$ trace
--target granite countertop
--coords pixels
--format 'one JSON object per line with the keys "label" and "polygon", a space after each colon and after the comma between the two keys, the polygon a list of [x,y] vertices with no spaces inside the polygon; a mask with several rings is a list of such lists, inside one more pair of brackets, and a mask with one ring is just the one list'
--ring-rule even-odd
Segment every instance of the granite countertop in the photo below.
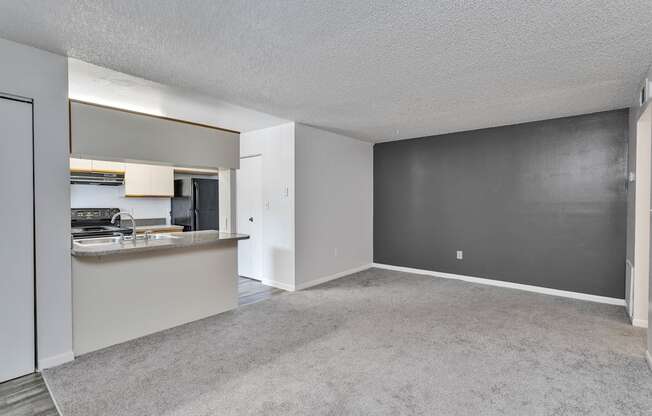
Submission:
{"label": "granite countertop", "polygon": [[205,231],[183,232],[168,233],[164,234],[174,237],[169,239],[137,240],[136,242],[128,241],[86,245],[73,241],[71,250],[71,254],[76,257],[91,256],[103,256],[137,252],[171,249],[196,246],[200,246],[223,243],[229,241],[235,241],[249,238],[249,235],[219,232],[214,230],[207,230]]}

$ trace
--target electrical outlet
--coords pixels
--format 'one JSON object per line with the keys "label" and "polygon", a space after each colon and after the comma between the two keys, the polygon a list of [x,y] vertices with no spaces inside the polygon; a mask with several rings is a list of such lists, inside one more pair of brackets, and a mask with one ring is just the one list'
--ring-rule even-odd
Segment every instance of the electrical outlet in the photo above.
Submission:
{"label": "electrical outlet", "polygon": [[334,248],[334,257],[338,257],[338,248]]}
{"label": "electrical outlet", "polygon": [[456,253],[456,257],[458,260],[462,260],[463,258],[463,252],[462,250],[458,250]]}
{"label": "electrical outlet", "polygon": [[265,201],[264,205],[265,207],[265,209],[269,210],[270,208],[270,201]]}

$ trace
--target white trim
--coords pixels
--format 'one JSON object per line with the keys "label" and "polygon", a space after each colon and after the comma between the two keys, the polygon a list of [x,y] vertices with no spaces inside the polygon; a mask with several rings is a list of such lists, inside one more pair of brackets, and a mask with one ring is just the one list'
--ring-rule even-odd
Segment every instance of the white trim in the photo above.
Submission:
{"label": "white trim", "polygon": [[42,376],[42,378],[47,389],[50,397],[59,415],[63,415],[63,413],[60,408],[52,391],[48,383],[47,378]]}
{"label": "white trim", "polygon": [[443,278],[460,280],[475,283],[514,289],[556,296],[621,306],[625,306],[625,300],[621,299],[601,296],[561,290],[496,280],[448,273],[398,266],[375,263],[373,263],[373,267],[384,269],[431,276]]}
{"label": "white trim", "polygon": [[0,98],[13,100],[15,101],[19,101],[30,104],[33,104],[34,102],[33,98],[30,98],[12,94],[0,92]]}
{"label": "white trim", "polygon": [[636,275],[634,265],[629,259],[626,259],[626,274],[629,266],[629,275],[625,276],[629,281],[629,293],[625,293],[626,299],[625,298],[626,307],[626,312],[630,319],[630,321],[633,320],[634,312],[634,296],[635,292],[634,289],[636,279]]}
{"label": "white trim", "polygon": [[57,355],[40,359],[39,358],[38,365],[40,370],[57,366],[74,360],[74,355],[73,351],[70,351]]}
{"label": "white trim", "polygon": [[640,319],[632,319],[632,325],[635,327],[643,328],[647,328],[648,326],[648,320]]}
{"label": "white trim", "polygon": [[301,290],[324,283],[333,280],[368,269],[374,266],[370,263],[350,269],[337,273],[331,275],[325,276],[303,283],[299,285],[295,285],[295,290]]}
{"label": "white trim", "polygon": [[295,286],[292,284],[290,284],[273,280],[266,279],[262,279],[260,282],[265,285],[270,286],[284,290],[289,291],[295,291]]}
{"label": "white trim", "polygon": [[650,351],[646,351],[646,360],[650,369],[651,371],[652,369],[652,354],[651,356]]}
{"label": "white trim", "polygon": [[252,154],[242,155],[241,154],[240,159],[243,159],[255,157],[262,156],[262,153],[256,153]]}

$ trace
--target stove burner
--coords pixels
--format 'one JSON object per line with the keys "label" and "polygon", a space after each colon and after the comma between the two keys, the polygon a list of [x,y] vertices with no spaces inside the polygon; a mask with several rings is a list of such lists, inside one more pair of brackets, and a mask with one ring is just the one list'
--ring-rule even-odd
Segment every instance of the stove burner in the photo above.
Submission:
{"label": "stove burner", "polygon": [[74,239],[95,237],[112,236],[118,234],[131,234],[131,228],[123,228],[118,220],[115,225],[111,223],[111,218],[117,213],[121,211],[116,208],[73,208],[71,211],[71,232]]}

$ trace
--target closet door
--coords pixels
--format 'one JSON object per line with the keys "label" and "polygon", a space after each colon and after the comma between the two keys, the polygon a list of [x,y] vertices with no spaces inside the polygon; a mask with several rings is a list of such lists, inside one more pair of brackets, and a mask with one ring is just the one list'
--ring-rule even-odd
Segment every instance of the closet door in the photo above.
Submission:
{"label": "closet door", "polygon": [[0,216],[3,220],[3,231],[0,244],[0,382],[34,372],[35,366],[34,281],[34,219],[33,212],[32,103],[9,99],[0,95],[0,179],[0,193],[2,200],[0,204]]}

